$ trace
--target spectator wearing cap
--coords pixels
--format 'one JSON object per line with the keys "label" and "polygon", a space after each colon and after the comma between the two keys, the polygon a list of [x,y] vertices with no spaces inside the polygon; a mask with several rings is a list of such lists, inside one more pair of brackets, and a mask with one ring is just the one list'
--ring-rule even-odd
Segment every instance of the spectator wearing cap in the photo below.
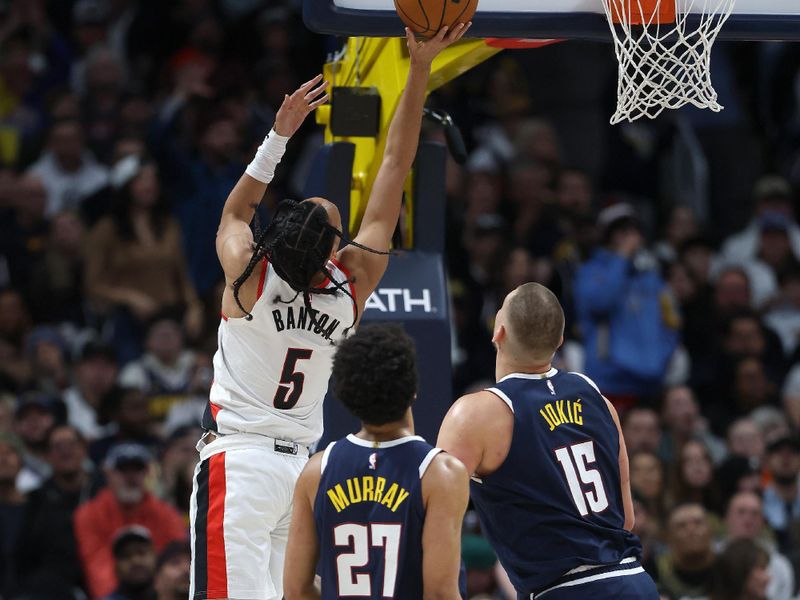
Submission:
{"label": "spectator wearing cap", "polygon": [[108,169],[99,163],[85,145],[85,137],[83,127],[78,120],[66,119],[53,124],[48,134],[47,149],[35,163],[29,168],[28,173],[40,178],[47,191],[47,204],[45,212],[50,217],[64,210],[77,210],[83,201],[103,188],[108,183]]}
{"label": "spectator wearing cap", "polygon": [[184,600],[189,597],[190,585],[190,572],[191,550],[189,545],[184,542],[171,542],[164,549],[159,556],[156,564],[155,581],[156,600]]}
{"label": "spectator wearing cap", "polygon": [[781,177],[773,175],[766,175],[757,181],[754,187],[753,196],[755,204],[754,217],[744,230],[730,237],[723,245],[722,252],[724,258],[732,263],[744,263],[758,257],[759,253],[762,248],[764,225],[781,222],[780,226],[785,232],[793,255],[800,258],[800,227],[796,224],[793,206],[793,192],[789,183]]}
{"label": "spectator wearing cap", "polygon": [[184,399],[190,391],[192,381],[196,368],[196,352],[186,347],[184,332],[178,319],[168,313],[156,316],[149,324],[145,338],[146,352],[141,358],[126,365],[119,377],[119,383],[123,386],[137,389],[149,398],[151,413],[155,419],[163,420],[172,405]]}
{"label": "spectator wearing cap", "polygon": [[139,156],[129,156],[116,163],[112,175],[112,184],[116,191],[111,214],[99,220],[88,237],[86,251],[86,290],[96,309],[110,317],[114,327],[114,341],[122,364],[138,358],[142,350],[142,331],[146,323],[162,311],[173,309],[185,312],[183,323],[191,337],[199,336],[204,312],[188,272],[182,248],[180,226],[169,214],[165,205],[156,164]]}
{"label": "spectator wearing cap", "polygon": [[767,444],[766,467],[772,477],[772,482],[765,488],[763,499],[765,520],[776,535],[779,551],[788,552],[796,546],[795,531],[800,525],[800,495],[798,491],[800,468],[800,441],[796,436],[780,431]]}
{"label": "spectator wearing cap", "polygon": [[678,346],[680,319],[665,283],[656,269],[654,261],[643,253],[644,239],[633,207],[627,204],[616,204],[604,210],[597,218],[603,232],[604,243],[579,270],[575,278],[574,291],[578,325],[586,348],[586,373],[610,399],[625,408],[635,404],[639,398],[650,396],[663,384],[669,363]]}
{"label": "spectator wearing cap", "polygon": [[118,374],[117,355],[113,348],[89,341],[83,348],[76,366],[74,384],[64,392],[63,397],[67,410],[67,419],[70,425],[75,426],[87,440],[97,439],[109,433],[108,428],[101,424],[100,412],[103,399],[112,389]]}
{"label": "spectator wearing cap", "polygon": [[795,579],[793,567],[787,557],[778,552],[765,527],[763,513],[762,500],[758,494],[748,491],[742,491],[735,494],[728,504],[725,515],[726,537],[723,541],[723,547],[733,541],[739,539],[748,539],[756,542],[768,552],[770,580],[767,589],[766,600],[790,600],[794,597]]}
{"label": "spectator wearing cap", "polygon": [[[109,595],[102,600],[154,600],[153,580],[156,569],[157,556],[150,531],[144,527],[135,525],[120,529],[115,535],[111,546],[117,583],[116,589]],[[187,594],[183,597],[188,598],[188,587]]]}
{"label": "spectator wearing cap", "polygon": [[77,544],[90,596],[95,599],[108,595],[116,589],[118,583],[115,575],[112,548],[113,541],[117,531],[123,527],[131,525],[142,525],[150,530],[156,551],[160,551],[170,541],[186,539],[186,528],[180,515],[173,507],[157,499],[146,489],[145,480],[154,458],[142,445],[125,443],[112,448],[103,463],[108,485],[99,492],[96,497],[78,508],[74,519]]}
{"label": "spectator wearing cap", "polygon": [[16,589],[16,577],[17,557],[16,549],[22,532],[22,525],[25,508],[26,498],[17,485],[17,479],[23,465],[23,447],[21,441],[11,433],[0,433],[0,530],[2,534],[0,541],[0,596],[8,598]]}
{"label": "spectator wearing cap", "polygon": [[47,458],[52,468],[52,476],[29,495],[19,549],[21,586],[24,591],[52,597],[62,590],[83,588],[84,582],[73,527],[73,515],[78,506],[92,498],[100,487],[96,473],[87,469],[87,444],[78,430],[68,425],[59,425],[49,433]]}
{"label": "spectator wearing cap", "polygon": [[109,416],[111,425],[117,429],[114,433],[94,441],[90,446],[90,456],[95,465],[103,462],[106,455],[113,446],[123,443],[136,443],[151,449],[155,448],[159,440],[153,433],[152,427],[153,421],[149,409],[149,402],[145,394],[135,388],[115,387],[104,399],[104,412]]}
{"label": "spectator wearing cap", "polygon": [[63,422],[64,412],[64,405],[58,397],[44,393],[36,392],[29,392],[19,398],[15,417],[14,430],[24,444],[24,470],[20,476],[19,485],[24,492],[28,492],[40,486],[52,473],[50,465],[47,459],[47,441],[51,430],[59,422]]}
{"label": "spectator wearing cap", "polygon": [[69,386],[70,380],[69,365],[67,359],[68,350],[66,342],[56,328],[48,326],[39,326],[33,330],[26,340],[26,353],[32,366],[32,382],[38,390],[52,394],[60,394]]}

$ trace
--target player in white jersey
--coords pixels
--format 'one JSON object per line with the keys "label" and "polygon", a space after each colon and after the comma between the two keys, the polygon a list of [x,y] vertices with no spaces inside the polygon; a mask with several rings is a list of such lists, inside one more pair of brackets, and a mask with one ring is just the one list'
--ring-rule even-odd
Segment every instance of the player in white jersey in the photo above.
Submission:
{"label": "player in white jersey", "polygon": [[268,227],[254,236],[249,224],[289,140],[308,115],[329,98],[321,74],[286,97],[277,114],[274,127],[226,201],[217,237],[217,252],[226,277],[218,350],[214,360],[215,381],[212,386],[200,456],[196,470],[191,506],[192,572],[191,599],[279,600],[282,596],[282,574],[294,484],[308,457],[308,449],[322,434],[322,402],[328,386],[335,345],[357,321],[386,268],[388,251],[400,212],[403,186],[416,154],[431,63],[439,52],[462,37],[468,28],[461,25],[420,43],[408,32],[410,67],[407,83],[388,133],[385,151],[357,236],[339,251],[343,223],[336,206],[322,198],[282,202]]}

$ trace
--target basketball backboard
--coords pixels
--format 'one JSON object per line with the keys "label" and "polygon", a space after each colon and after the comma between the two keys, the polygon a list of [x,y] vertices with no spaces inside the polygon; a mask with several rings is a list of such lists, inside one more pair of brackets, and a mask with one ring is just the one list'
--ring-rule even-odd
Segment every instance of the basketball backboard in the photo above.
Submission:
{"label": "basketball backboard", "polygon": [[[469,36],[477,38],[515,38],[611,40],[609,27],[602,3],[607,0],[480,0]],[[393,0],[304,0],[304,20],[310,29],[317,32],[345,36],[389,37],[402,35],[403,25],[395,12]],[[733,13],[720,34],[720,39],[746,40],[785,40],[800,41],[800,0],[737,0]],[[706,2],[702,0],[681,0],[694,11],[701,12]]]}

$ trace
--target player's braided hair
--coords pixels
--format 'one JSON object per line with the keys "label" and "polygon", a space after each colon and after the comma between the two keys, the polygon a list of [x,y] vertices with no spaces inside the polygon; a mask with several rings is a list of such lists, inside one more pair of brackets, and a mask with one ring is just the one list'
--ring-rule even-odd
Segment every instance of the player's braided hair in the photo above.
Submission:
{"label": "player's braided hair", "polygon": [[[252,314],[243,307],[239,298],[239,290],[261,260],[266,256],[280,278],[290,285],[296,292],[295,296],[288,300],[277,298],[278,303],[292,303],[301,293],[311,321],[316,321],[311,305],[311,294],[332,295],[342,292],[356,302],[348,288],[349,281],[336,281],[327,267],[328,258],[337,237],[349,244],[372,253],[385,255],[390,253],[369,248],[351,240],[344,240],[343,233],[329,223],[327,213],[321,205],[307,201],[299,202],[287,199],[280,203],[273,218],[267,227],[260,231],[256,221],[256,240],[253,247],[253,254],[243,273],[233,282],[233,292],[236,303],[245,314],[247,320],[252,320]],[[313,287],[310,282],[320,271],[333,283],[332,287]],[[356,308],[352,324],[345,331],[345,335],[358,321],[358,309]]]}

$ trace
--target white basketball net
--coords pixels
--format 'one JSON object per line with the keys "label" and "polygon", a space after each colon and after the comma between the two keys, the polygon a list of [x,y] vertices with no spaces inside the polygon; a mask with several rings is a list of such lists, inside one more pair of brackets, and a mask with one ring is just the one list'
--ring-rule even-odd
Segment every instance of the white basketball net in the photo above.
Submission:
{"label": "white basketball net", "polygon": [[[676,109],[688,104],[718,112],[723,108],[717,101],[717,94],[711,82],[710,63],[712,47],[722,27],[732,12],[735,0],[656,0],[656,10],[645,0],[600,0],[604,5],[614,39],[615,49],[619,62],[617,110],[611,119],[612,125],[625,120],[631,122],[642,117],[655,118],[666,109]],[[657,15],[660,4],[676,3],[676,19],[674,23],[660,23],[652,16],[648,19],[645,15]],[[613,22],[612,9],[622,22],[617,24]],[[644,25],[634,25],[637,15]]]}

